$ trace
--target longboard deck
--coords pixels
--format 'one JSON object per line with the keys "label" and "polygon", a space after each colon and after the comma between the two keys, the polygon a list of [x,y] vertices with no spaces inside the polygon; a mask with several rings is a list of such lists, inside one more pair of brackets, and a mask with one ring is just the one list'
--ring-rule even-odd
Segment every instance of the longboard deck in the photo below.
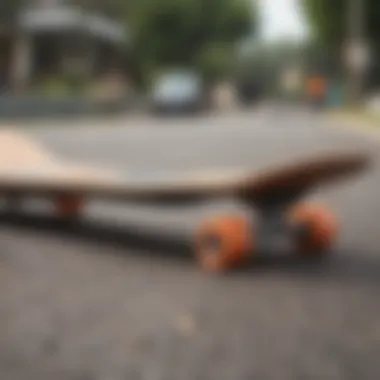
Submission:
{"label": "longboard deck", "polygon": [[273,197],[280,192],[287,191],[306,190],[317,185],[344,178],[365,169],[371,161],[365,153],[344,151],[306,157],[301,161],[284,163],[259,170],[211,169],[174,173],[149,172],[145,173],[136,173],[77,164],[61,160],[35,141],[12,131],[0,132],[0,192],[40,195],[73,194],[130,200],[153,201],[178,201],[201,200],[209,197],[222,196],[246,197],[253,200],[258,200],[264,197]]}

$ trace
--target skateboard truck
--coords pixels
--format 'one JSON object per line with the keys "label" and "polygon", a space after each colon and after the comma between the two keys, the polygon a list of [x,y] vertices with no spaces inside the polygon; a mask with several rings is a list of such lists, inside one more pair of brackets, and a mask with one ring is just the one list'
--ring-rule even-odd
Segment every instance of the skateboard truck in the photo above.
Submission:
{"label": "skateboard truck", "polygon": [[257,210],[257,223],[256,227],[257,241],[256,248],[258,252],[262,252],[266,255],[273,255],[281,253],[287,253],[294,249],[294,241],[307,235],[307,227],[303,224],[294,222],[289,218],[289,214],[292,208],[296,204],[296,200],[301,196],[302,192],[299,188],[298,190],[292,190],[275,192],[266,194],[264,198],[254,202],[250,208]]}

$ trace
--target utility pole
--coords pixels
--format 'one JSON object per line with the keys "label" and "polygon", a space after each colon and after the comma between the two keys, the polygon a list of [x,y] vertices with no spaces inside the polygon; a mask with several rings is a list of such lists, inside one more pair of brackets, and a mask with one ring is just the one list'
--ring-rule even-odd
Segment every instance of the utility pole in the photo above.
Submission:
{"label": "utility pole", "polygon": [[354,106],[360,104],[363,87],[363,81],[368,62],[368,48],[366,44],[365,31],[365,22],[366,16],[365,12],[367,0],[348,0],[347,25],[347,52],[346,60],[348,71],[348,84],[350,105]]}

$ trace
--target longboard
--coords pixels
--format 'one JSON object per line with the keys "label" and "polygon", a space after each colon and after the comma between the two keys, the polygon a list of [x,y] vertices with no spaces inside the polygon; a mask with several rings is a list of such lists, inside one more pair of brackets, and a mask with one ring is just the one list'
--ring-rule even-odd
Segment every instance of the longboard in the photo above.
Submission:
{"label": "longboard", "polygon": [[242,264],[264,251],[268,252],[283,245],[291,246],[296,252],[320,255],[329,251],[338,234],[336,217],[325,207],[300,203],[301,198],[318,186],[326,185],[360,173],[370,165],[370,158],[366,153],[341,151],[306,157],[301,161],[290,161],[258,170],[238,169],[220,170],[212,169],[173,173],[137,173],[80,164],[59,158],[37,142],[23,134],[3,130],[0,134],[0,193],[10,200],[33,196],[51,199],[56,207],[56,212],[63,218],[74,218],[80,215],[86,199],[98,198],[139,202],[174,203],[200,202],[219,197],[236,199],[255,211],[258,216],[254,222],[238,216],[229,215],[208,220],[202,223],[194,239],[195,254],[201,267],[212,272],[225,270]]}

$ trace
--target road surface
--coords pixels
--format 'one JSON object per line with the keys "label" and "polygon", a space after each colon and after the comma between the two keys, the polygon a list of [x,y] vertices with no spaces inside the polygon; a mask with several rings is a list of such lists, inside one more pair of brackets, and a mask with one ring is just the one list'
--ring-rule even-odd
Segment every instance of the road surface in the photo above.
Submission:
{"label": "road surface", "polygon": [[375,155],[375,165],[370,172],[341,186],[313,195],[313,199],[323,200],[334,208],[342,221],[343,232],[335,253],[328,262],[310,265],[280,260],[218,278],[208,277],[200,273],[190,257],[187,242],[198,220],[212,208],[238,210],[238,205],[221,203],[209,206],[208,210],[188,209],[179,211],[93,203],[88,206],[86,226],[73,231],[61,230],[42,220],[45,228],[27,223],[21,225],[3,224],[0,233],[0,329],[0,372],[3,379],[106,380],[172,380],[331,379],[378,379],[380,375],[380,240],[379,236],[380,214],[379,190],[380,180],[379,140],[376,134],[367,135],[332,127],[319,117],[302,110],[274,111],[263,108],[258,110],[203,118],[160,120],[146,118],[75,123],[30,128],[30,133],[64,156],[139,170],[183,169],[213,166],[236,166],[257,167],[314,151],[346,147],[363,147]]}

